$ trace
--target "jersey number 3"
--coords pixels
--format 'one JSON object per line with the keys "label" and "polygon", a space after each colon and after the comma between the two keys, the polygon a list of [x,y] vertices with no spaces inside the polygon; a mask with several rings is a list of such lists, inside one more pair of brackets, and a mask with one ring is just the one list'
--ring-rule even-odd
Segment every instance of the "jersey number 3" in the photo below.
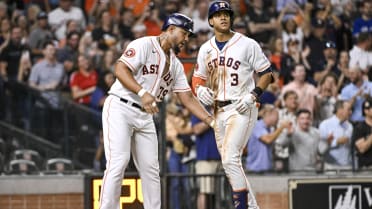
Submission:
{"label": "jersey number 3", "polygon": [[236,73],[232,73],[230,74],[232,81],[231,82],[231,86],[237,86],[238,84],[238,74]]}

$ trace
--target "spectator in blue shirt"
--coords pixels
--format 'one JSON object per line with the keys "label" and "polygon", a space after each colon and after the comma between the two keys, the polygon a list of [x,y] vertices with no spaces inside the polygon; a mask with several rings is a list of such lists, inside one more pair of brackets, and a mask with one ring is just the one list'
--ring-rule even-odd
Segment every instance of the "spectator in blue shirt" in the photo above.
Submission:
{"label": "spectator in blue shirt", "polygon": [[291,128],[292,124],[290,121],[284,121],[276,128],[278,121],[278,110],[273,105],[265,104],[259,114],[262,115],[262,119],[258,120],[254,128],[251,136],[248,141],[248,152],[246,164],[246,170],[253,172],[266,172],[272,170],[273,167],[272,144],[278,137],[285,128]]}
{"label": "spectator in blue shirt", "polygon": [[360,7],[361,17],[356,19],[355,20],[353,24],[353,30],[352,32],[354,37],[356,37],[362,32],[372,32],[372,2],[369,0],[363,0]]}
{"label": "spectator in blue shirt", "polygon": [[364,120],[364,118],[362,114],[362,104],[365,99],[365,97],[369,95],[371,96],[372,94],[372,82],[363,79],[363,76],[362,71],[358,66],[354,66],[354,67],[349,68],[349,71],[348,76],[351,82],[347,85],[343,87],[339,96],[341,100],[349,101],[351,103],[353,111],[350,120],[353,122],[360,122]]}
{"label": "spectator in blue shirt", "polygon": [[350,102],[340,100],[335,103],[335,114],[331,117],[321,122],[319,126],[319,130],[321,138],[321,140],[327,142],[329,148],[327,152],[324,157],[324,170],[345,169],[351,169],[351,157],[350,153],[351,149],[350,144],[353,130],[353,126],[349,120],[350,114],[351,116],[352,107]]}

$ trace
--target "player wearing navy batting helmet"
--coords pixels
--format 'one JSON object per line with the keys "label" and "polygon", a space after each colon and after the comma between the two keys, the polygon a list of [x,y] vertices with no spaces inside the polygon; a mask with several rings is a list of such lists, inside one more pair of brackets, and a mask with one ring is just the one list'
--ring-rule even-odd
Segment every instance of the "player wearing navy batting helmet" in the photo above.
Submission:
{"label": "player wearing navy batting helmet", "polygon": [[[227,11],[230,16],[231,24],[232,25],[234,17],[234,13],[229,3],[228,3],[224,1],[214,1],[210,6],[208,12],[208,19],[211,19],[215,13],[222,11]],[[210,23],[208,24],[212,27],[213,27]]]}
{"label": "player wearing navy batting helmet", "polygon": [[190,36],[194,34],[193,29],[193,20],[190,18],[182,14],[178,13],[173,13],[166,18],[162,27],[162,31],[165,31],[170,25],[174,25],[180,27],[189,32],[190,32]]}
{"label": "player wearing navy batting helmet", "polygon": [[[188,32],[189,32],[189,36],[193,36],[194,35],[193,28],[193,20],[185,15],[184,15],[180,13],[174,13],[170,15],[165,19],[165,20],[162,27],[162,31],[166,31],[169,26],[173,25],[181,28]],[[176,46],[172,46],[173,49],[176,54],[177,54],[181,51],[180,50],[179,46],[175,45]]]}
{"label": "player wearing navy batting helmet", "polygon": [[[234,13],[229,3],[223,0],[215,1],[210,4],[208,17],[209,25],[214,29],[214,36],[203,44],[200,48],[197,59],[197,63],[192,80],[192,85],[196,93],[198,99],[204,104],[213,106],[216,119],[216,123],[214,128],[217,146],[221,155],[222,165],[232,187],[234,206],[237,209],[259,209],[252,190],[243,168],[241,160],[243,151],[246,146],[258,117],[259,97],[267,87],[274,80],[270,66],[270,62],[263,53],[259,44],[254,40],[240,33],[231,30],[234,17]],[[256,83],[254,73],[259,75],[258,83]]]}

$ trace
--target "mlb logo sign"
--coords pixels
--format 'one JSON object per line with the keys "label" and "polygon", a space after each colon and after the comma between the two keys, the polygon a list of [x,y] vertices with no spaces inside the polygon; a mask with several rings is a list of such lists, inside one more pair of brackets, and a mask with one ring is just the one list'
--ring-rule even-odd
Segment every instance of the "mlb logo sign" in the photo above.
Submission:
{"label": "mlb logo sign", "polygon": [[372,209],[372,177],[364,177],[360,178],[356,177],[344,178],[324,179],[320,178],[315,179],[297,179],[289,180],[289,209]]}
{"label": "mlb logo sign", "polygon": [[329,188],[329,209],[362,209],[362,189],[360,185],[330,185]]}

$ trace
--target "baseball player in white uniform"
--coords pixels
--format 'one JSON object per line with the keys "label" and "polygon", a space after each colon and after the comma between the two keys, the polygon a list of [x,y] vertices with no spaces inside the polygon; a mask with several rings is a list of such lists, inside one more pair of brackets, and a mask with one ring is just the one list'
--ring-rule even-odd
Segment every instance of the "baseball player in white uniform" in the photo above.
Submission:
{"label": "baseball player in white uniform", "polygon": [[[241,161],[242,153],[247,143],[258,116],[258,100],[260,96],[267,87],[274,79],[270,66],[270,62],[265,56],[257,42],[239,33],[232,31],[231,27],[233,20],[233,12],[229,4],[224,1],[216,1],[211,3],[209,10],[209,24],[214,30],[214,36],[201,46],[197,59],[197,65],[195,69],[192,81],[192,85],[196,92],[198,99],[206,105],[214,105],[215,111],[216,123],[214,127],[217,145],[221,156],[223,167],[232,187],[234,205],[236,209],[258,208],[253,192],[247,179]],[[258,73],[259,78],[256,85],[255,80],[254,73]]]}
{"label": "baseball player in white uniform", "polygon": [[193,95],[183,70],[183,66],[175,54],[188,40],[189,35],[193,33],[193,21],[188,17],[177,12],[167,17],[162,28],[163,32],[158,36],[151,36],[140,38],[131,42],[119,59],[115,68],[115,74],[117,78],[110,90],[109,95],[105,102],[102,116],[105,153],[107,161],[101,190],[100,209],[120,209],[119,200],[121,192],[121,182],[131,154],[142,181],[142,190],[145,209],[161,209],[161,190],[159,173],[158,150],[158,142],[152,115],[160,111],[155,103],[161,101],[168,92],[174,92],[186,108],[209,125],[213,126],[214,122],[213,118]]}

